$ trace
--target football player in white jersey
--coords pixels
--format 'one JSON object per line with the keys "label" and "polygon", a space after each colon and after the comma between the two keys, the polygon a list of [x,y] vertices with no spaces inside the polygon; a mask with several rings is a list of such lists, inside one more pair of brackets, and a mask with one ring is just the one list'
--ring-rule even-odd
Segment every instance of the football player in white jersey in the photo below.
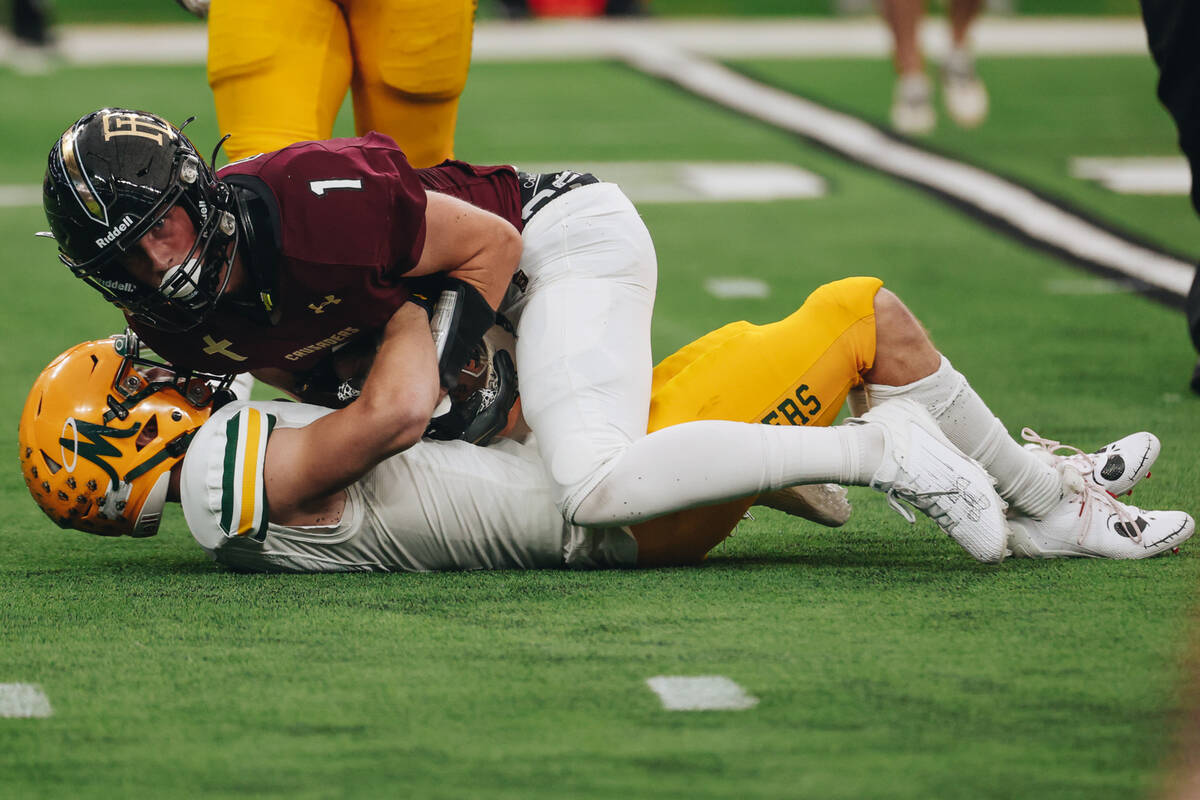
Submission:
{"label": "football player in white jersey", "polygon": [[[775,406],[760,421],[795,426],[788,470],[770,474],[747,463],[745,482],[721,505],[685,510],[627,527],[585,528],[566,522],[556,508],[553,484],[533,442],[506,439],[484,449],[461,441],[427,441],[396,455],[369,430],[359,430],[355,409],[361,403],[396,401],[407,389],[404,370],[423,368],[381,350],[357,401],[336,411],[290,402],[234,402],[214,411],[212,384],[144,361],[131,335],[84,343],[58,357],[36,380],[18,430],[22,468],[34,500],[61,526],[106,535],[152,536],[168,499],[181,501],[189,529],[216,560],[238,569],[297,571],[413,570],[648,566],[696,563],[729,532],[760,493],[794,485],[826,482],[869,485],[884,492],[899,511],[901,499],[928,515],[978,561],[1000,561],[1005,555],[1140,558],[1170,550],[1193,534],[1194,521],[1182,511],[1147,512],[1114,498],[1146,475],[1159,449],[1151,434],[1134,434],[1090,455],[1036,436],[1031,450],[1001,441],[989,415],[978,450],[1012,502],[1007,520],[990,476],[943,432],[980,413],[968,386],[945,376],[952,371],[906,308],[875,279],[857,278],[822,286],[789,318],[765,327],[735,322],[682,349],[656,367],[649,427],[660,430],[686,419],[755,419],[758,408]],[[1021,508],[1042,501],[1019,461],[1048,465],[1068,489],[1039,517]],[[733,366],[746,373],[761,367],[762,397],[722,392],[712,378]],[[849,424],[827,427],[851,387],[865,382],[874,406]],[[396,344],[435,359],[424,311],[412,305],[411,324]],[[840,318],[846,321],[823,347],[811,348],[817,321]],[[850,301],[870,289],[871,324]],[[1004,551],[990,552],[994,524],[1005,530]],[[940,400],[939,380],[954,384],[954,391]],[[869,367],[861,359],[870,344]]]}

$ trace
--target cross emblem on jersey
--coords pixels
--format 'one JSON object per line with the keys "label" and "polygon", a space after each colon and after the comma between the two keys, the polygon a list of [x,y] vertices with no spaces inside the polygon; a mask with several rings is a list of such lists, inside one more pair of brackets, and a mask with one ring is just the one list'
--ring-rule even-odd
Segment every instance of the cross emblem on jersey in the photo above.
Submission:
{"label": "cross emblem on jersey", "polygon": [[319,304],[309,304],[308,307],[316,314],[322,314],[326,306],[333,304],[341,304],[341,299],[332,294],[330,295],[326,295],[323,302]]}
{"label": "cross emblem on jersey", "polygon": [[205,345],[203,352],[208,355],[222,355],[234,361],[242,361],[247,360],[245,356],[238,354],[228,348],[233,343],[227,339],[223,339],[218,342],[213,339],[211,335],[206,334],[202,339]]}

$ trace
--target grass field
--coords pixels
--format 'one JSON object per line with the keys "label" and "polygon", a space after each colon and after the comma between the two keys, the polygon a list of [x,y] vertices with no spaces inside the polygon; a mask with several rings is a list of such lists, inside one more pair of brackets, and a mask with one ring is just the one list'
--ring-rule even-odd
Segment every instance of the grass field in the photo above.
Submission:
{"label": "grass field", "polygon": [[[57,530],[30,502],[14,460],[0,478],[0,684],[40,683],[55,711],[48,719],[0,719],[0,797],[361,797],[1130,798],[1154,793],[1167,769],[1185,712],[1200,544],[1151,562],[974,563],[926,519],[910,528],[870,491],[854,491],[855,516],[835,532],[760,510],[702,568],[579,574],[562,572],[425,575],[260,576],[228,574],[207,561],[175,512],[155,539],[110,541]],[[821,199],[643,206],[662,266],[653,344],[659,356],[729,319],[765,322],[787,315],[818,283],[849,274],[877,274],[901,295],[1014,433],[1022,426],[1088,448],[1140,428],[1158,432],[1165,449],[1138,503],[1198,510],[1198,402],[1185,388],[1194,360],[1181,315],[1007,238],[928,195],[617,64],[582,62],[558,64],[479,64],[473,70],[460,121],[459,155],[473,161],[770,161],[797,165],[825,177],[831,191]],[[1147,58],[990,59],[980,65],[994,97],[994,113],[982,130],[966,134],[943,124],[929,144],[1053,193],[1122,228],[1184,252],[1197,253],[1197,223],[1185,199],[1119,196],[1067,174],[1071,156],[1174,155],[1173,127],[1153,98],[1154,71]],[[30,381],[51,357],[72,344],[116,330],[120,318],[56,262],[38,207],[0,207],[8,306],[0,319],[1,451],[16,452],[16,421]],[[211,97],[200,67],[66,69],[35,79],[0,71],[0,95],[21,112],[0,118],[0,184],[36,184],[53,138],[80,114],[105,103],[145,107],[175,119],[198,115],[191,132],[204,151],[216,137]],[[881,122],[891,79],[885,61],[742,62],[748,73]],[[760,701],[745,711],[668,712],[644,683],[656,675],[727,675]],[[721,299],[705,291],[706,278],[752,276],[771,287],[767,298]]]}

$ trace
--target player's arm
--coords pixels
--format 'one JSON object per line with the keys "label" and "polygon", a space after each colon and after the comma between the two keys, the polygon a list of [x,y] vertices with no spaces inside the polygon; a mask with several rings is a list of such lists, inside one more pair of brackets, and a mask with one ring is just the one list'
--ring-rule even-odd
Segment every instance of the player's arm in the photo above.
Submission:
{"label": "player's arm", "polygon": [[406,273],[406,278],[442,273],[462,281],[478,291],[494,311],[499,307],[521,257],[522,243],[520,233],[505,219],[451,196],[434,192],[427,192],[425,245],[416,267]]}
{"label": "player's arm", "polygon": [[420,439],[440,396],[435,353],[426,312],[410,302],[398,309],[385,328],[376,360],[364,383],[361,395],[352,403],[301,428],[277,430],[269,437],[264,470],[265,488],[269,507],[283,515],[316,506],[358,479],[384,459],[410,447]]}
{"label": "player's arm", "polygon": [[[520,234],[507,220],[456,198],[427,191],[424,246],[418,262],[404,277],[414,278],[414,293],[425,293],[434,304],[431,321],[438,358],[438,373],[444,387],[453,389],[463,368],[487,331],[495,322],[496,312],[520,260],[522,245]],[[419,286],[423,278],[433,286]]]}

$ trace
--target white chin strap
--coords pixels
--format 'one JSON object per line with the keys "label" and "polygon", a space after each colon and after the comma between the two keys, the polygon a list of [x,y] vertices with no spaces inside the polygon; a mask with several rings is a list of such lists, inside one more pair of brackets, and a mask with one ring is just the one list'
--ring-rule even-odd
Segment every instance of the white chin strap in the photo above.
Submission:
{"label": "white chin strap", "polygon": [[[192,298],[198,290],[202,262],[194,257],[183,264],[170,267],[164,275],[159,290],[162,295],[168,298],[187,301]],[[175,283],[175,279],[182,271],[187,279]]]}

